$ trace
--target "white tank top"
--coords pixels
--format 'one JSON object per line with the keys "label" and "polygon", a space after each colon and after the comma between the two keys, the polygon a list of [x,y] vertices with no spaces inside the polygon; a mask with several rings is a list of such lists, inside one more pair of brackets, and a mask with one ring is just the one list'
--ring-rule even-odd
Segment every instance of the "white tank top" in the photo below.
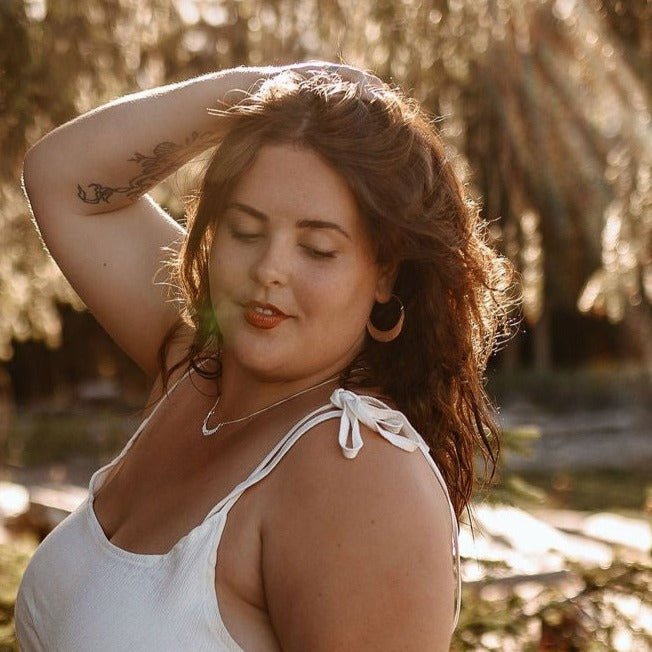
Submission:
{"label": "white tank top", "polygon": [[[165,397],[160,400],[117,457],[94,473],[89,482],[89,494],[82,504],[52,530],[35,551],[21,580],[15,607],[16,637],[23,652],[61,651],[72,652],[177,652],[181,650],[220,652],[244,652],[227,630],[221,618],[215,590],[215,568],[218,548],[229,510],[247,488],[264,478],[302,435],[315,425],[328,419],[340,418],[339,443],[346,458],[354,458],[362,446],[359,423],[367,425],[393,444],[406,451],[421,450],[432,468],[448,500],[453,528],[452,550],[456,583],[454,630],[459,619],[461,584],[457,521],[443,477],[428,452],[428,446],[402,413],[394,410],[378,399],[339,388],[330,396],[330,403],[319,408],[296,423],[250,475],[213,508],[201,523],[183,537],[166,554],[142,554],[126,551],[109,542],[93,511],[94,495],[105,479],[109,470],[125,455]],[[172,386],[171,393],[188,372]]]}

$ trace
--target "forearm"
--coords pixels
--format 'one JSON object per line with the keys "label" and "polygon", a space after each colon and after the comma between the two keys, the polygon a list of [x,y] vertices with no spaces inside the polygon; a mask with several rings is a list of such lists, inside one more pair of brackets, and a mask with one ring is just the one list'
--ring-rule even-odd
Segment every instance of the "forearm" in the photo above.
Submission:
{"label": "forearm", "polygon": [[135,201],[152,187],[201,152],[219,142],[221,119],[207,112],[207,108],[224,108],[223,102],[232,103],[243,96],[238,94],[227,95],[234,89],[246,90],[262,78],[266,69],[238,68],[208,74],[186,81],[124,96],[78,117],[50,132],[30,149],[25,159],[24,176],[28,196],[37,193],[47,196],[48,200],[69,205],[72,211],[83,214],[93,214],[115,210]]}

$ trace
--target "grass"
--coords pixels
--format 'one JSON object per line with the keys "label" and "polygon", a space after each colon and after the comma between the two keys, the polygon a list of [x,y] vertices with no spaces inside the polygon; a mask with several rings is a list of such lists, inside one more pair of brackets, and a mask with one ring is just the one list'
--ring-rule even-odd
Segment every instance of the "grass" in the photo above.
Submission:
{"label": "grass", "polygon": [[117,453],[137,426],[138,418],[131,415],[122,415],[106,410],[98,410],[91,413],[54,414],[25,412],[17,415],[11,426],[2,451],[2,458],[13,464],[25,466],[63,462],[76,457],[87,457],[100,463],[108,457]]}
{"label": "grass", "polygon": [[0,652],[10,652],[19,651],[15,638],[14,615],[14,606],[18,588],[24,571],[37,545],[35,540],[25,539],[18,542],[0,545]]}
{"label": "grass", "polygon": [[642,471],[620,470],[602,470],[580,471],[567,470],[552,472],[522,472],[518,475],[528,483],[543,490],[546,495],[547,506],[552,508],[571,509],[585,511],[614,511],[619,512],[630,511],[639,512],[652,508],[652,476]]}
{"label": "grass", "polygon": [[652,398],[652,374],[641,367],[629,368],[619,366],[614,368],[596,369],[587,368],[577,369],[557,369],[549,371],[519,370],[507,372],[494,371],[488,374],[487,389],[498,405],[508,405],[514,401],[525,400],[549,414],[571,412],[577,409],[599,410],[613,408],[625,408],[629,406],[649,406]]}

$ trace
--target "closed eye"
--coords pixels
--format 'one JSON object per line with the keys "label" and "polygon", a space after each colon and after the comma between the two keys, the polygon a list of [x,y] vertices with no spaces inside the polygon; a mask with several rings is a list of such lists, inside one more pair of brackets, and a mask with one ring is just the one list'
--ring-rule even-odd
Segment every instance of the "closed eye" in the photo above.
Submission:
{"label": "closed eye", "polygon": [[329,252],[321,251],[304,246],[303,248],[312,256],[319,258],[334,258],[336,254],[333,252]]}
{"label": "closed eye", "polygon": [[[336,256],[336,252],[330,251],[323,251],[302,245],[302,247],[311,257],[318,258],[333,258]],[[236,239],[245,242],[251,242],[260,237],[260,234],[252,234],[244,233],[233,230],[231,230],[232,236]]]}
{"label": "closed eye", "polygon": [[239,240],[246,241],[252,241],[258,237],[259,237],[259,234],[248,234],[239,232],[232,230],[231,229],[231,233],[233,237]]}

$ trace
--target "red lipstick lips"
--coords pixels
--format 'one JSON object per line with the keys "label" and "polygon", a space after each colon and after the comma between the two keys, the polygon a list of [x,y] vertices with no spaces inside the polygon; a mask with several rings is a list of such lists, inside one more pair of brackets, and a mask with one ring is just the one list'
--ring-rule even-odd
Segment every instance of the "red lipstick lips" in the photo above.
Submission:
{"label": "red lipstick lips", "polygon": [[[245,304],[245,309],[244,316],[247,322],[258,328],[267,329],[273,328],[281,322],[289,317],[278,308],[272,304],[266,304],[259,302],[253,301]],[[265,312],[256,309],[258,308],[265,309]]]}

